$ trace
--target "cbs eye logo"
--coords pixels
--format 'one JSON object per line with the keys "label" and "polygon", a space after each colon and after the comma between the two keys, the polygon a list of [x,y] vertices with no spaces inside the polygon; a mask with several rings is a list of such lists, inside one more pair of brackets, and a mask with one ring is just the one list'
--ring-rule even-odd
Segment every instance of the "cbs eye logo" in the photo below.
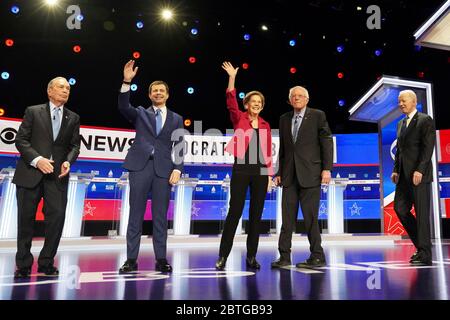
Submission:
{"label": "cbs eye logo", "polygon": [[2,130],[0,134],[0,140],[5,144],[14,144],[17,133],[17,131],[13,128],[6,128]]}

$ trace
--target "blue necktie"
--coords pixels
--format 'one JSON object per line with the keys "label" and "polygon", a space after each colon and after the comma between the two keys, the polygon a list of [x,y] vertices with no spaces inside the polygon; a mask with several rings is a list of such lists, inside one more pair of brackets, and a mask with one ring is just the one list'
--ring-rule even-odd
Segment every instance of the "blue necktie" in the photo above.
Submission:
{"label": "blue necktie", "polygon": [[402,136],[406,130],[407,126],[407,121],[409,118],[410,117],[406,116],[403,121],[400,132],[400,136]]}
{"label": "blue necktie", "polygon": [[298,132],[300,124],[300,114],[297,114],[295,117],[294,125],[292,133],[294,144],[296,141]]}
{"label": "blue necktie", "polygon": [[162,127],[162,119],[161,110],[157,108],[155,117],[156,121],[156,133],[158,136],[160,132]]}
{"label": "blue necktie", "polygon": [[53,139],[56,140],[57,136],[58,136],[61,124],[60,117],[60,108],[54,108],[53,112],[52,123],[53,135]]}

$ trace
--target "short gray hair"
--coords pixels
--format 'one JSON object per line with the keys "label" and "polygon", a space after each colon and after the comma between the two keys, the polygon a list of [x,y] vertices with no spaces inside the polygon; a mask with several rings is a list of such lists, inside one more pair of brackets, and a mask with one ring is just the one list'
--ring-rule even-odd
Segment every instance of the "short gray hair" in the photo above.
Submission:
{"label": "short gray hair", "polygon": [[408,89],[409,90],[404,90],[399,92],[399,98],[402,95],[406,95],[410,96],[413,100],[413,101],[417,103],[417,97],[416,93],[412,90]]}
{"label": "short gray hair", "polygon": [[292,96],[292,92],[296,89],[300,89],[304,91],[305,91],[306,95],[306,96],[309,100],[309,94],[307,89],[301,86],[295,86],[291,88],[290,87],[289,94],[288,98],[290,102]]}
{"label": "short gray hair", "polygon": [[68,82],[66,78],[59,76],[57,77],[56,77],[49,81],[47,88],[47,90],[51,88],[52,87],[54,82],[58,80],[62,79],[67,82]]}

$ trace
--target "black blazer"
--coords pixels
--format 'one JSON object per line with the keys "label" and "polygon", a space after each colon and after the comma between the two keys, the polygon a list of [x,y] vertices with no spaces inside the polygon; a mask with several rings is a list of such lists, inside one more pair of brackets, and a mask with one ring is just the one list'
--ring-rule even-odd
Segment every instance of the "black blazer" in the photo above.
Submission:
{"label": "black blazer", "polygon": [[407,181],[411,182],[414,171],[417,171],[423,174],[422,182],[429,183],[433,181],[431,157],[435,146],[436,138],[436,132],[433,119],[429,115],[419,112],[417,112],[411,120],[403,135],[400,135],[402,124],[407,119],[398,122],[397,127],[397,148],[395,156],[394,171],[400,175],[404,174]]}
{"label": "black blazer", "polygon": [[332,170],[333,164],[333,141],[331,131],[328,125],[325,114],[323,111],[306,107],[305,114],[298,132],[296,143],[294,144],[292,133],[292,123],[293,111],[283,114],[280,118],[279,126],[280,134],[280,142],[279,159],[277,164],[279,168],[278,173],[281,177],[281,185],[288,186],[292,184],[295,174],[301,187],[305,188],[310,187],[320,186],[321,182],[321,174],[322,170]]}
{"label": "black blazer", "polygon": [[21,187],[32,188],[38,184],[44,175],[41,171],[30,165],[33,159],[40,156],[50,159],[51,155],[54,162],[54,170],[53,174],[61,187],[66,188],[68,183],[69,175],[61,179],[56,178],[60,173],[61,165],[64,161],[68,161],[72,164],[78,157],[80,150],[80,120],[77,114],[64,107],[63,112],[61,126],[57,139],[53,142],[53,132],[52,128],[50,107],[48,103],[28,107],[25,111],[25,115],[17,133],[15,141],[15,145],[20,153],[20,158],[17,163],[15,174],[12,182]]}

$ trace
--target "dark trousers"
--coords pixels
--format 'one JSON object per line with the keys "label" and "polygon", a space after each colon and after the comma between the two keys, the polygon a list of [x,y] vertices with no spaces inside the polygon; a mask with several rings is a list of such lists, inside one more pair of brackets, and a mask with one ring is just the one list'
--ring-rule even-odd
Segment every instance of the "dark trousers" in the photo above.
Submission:
{"label": "dark trousers", "polygon": [[153,243],[153,247],[156,259],[165,259],[167,250],[167,226],[168,228],[167,214],[170,198],[171,186],[168,179],[159,177],[154,172],[154,160],[149,160],[143,170],[139,171],[134,171],[129,173],[130,190],[130,196],[129,200],[130,206],[130,213],[127,231],[127,259],[137,259],[139,251],[145,212],[147,203],[148,193],[151,192],[152,196],[152,211],[153,233],[152,239]]}
{"label": "dark trousers", "polygon": [[227,258],[232,248],[234,238],[237,226],[242,215],[243,208],[244,208],[247,189],[250,188],[249,225],[247,239],[247,257],[256,257],[259,240],[259,231],[262,214],[264,207],[264,203],[267,192],[268,180],[268,176],[264,175],[249,175],[234,171],[230,183],[231,195],[228,214],[226,218],[221,240],[220,247],[219,256]]}
{"label": "dark trousers", "polygon": [[320,202],[320,186],[309,188],[301,188],[296,178],[289,187],[283,187],[282,200],[282,225],[279,240],[279,250],[281,259],[287,261],[291,261],[290,254],[291,254],[292,234],[295,230],[299,205],[299,200],[302,210],[306,231],[310,245],[311,257],[324,259],[324,253],[321,244],[321,238],[318,220],[318,214]]}
{"label": "dark trousers", "polygon": [[[423,255],[425,259],[431,259],[431,250],[430,217],[430,183],[422,183],[417,186],[415,186],[404,178],[404,174],[401,174],[397,186],[394,201],[394,209],[398,217],[416,248]],[[413,204],[415,209],[416,216],[415,218],[411,212]]]}
{"label": "dark trousers", "polygon": [[39,255],[38,262],[39,266],[46,266],[54,264],[54,258],[57,252],[64,225],[67,200],[67,189],[62,190],[57,184],[53,175],[46,175],[35,188],[31,188],[18,187],[16,192],[18,211],[18,226],[17,243],[16,264],[18,268],[30,268],[33,263],[33,256],[30,251],[32,242],[37,207],[42,197],[44,201],[43,210],[44,215],[45,237],[44,245]]}

